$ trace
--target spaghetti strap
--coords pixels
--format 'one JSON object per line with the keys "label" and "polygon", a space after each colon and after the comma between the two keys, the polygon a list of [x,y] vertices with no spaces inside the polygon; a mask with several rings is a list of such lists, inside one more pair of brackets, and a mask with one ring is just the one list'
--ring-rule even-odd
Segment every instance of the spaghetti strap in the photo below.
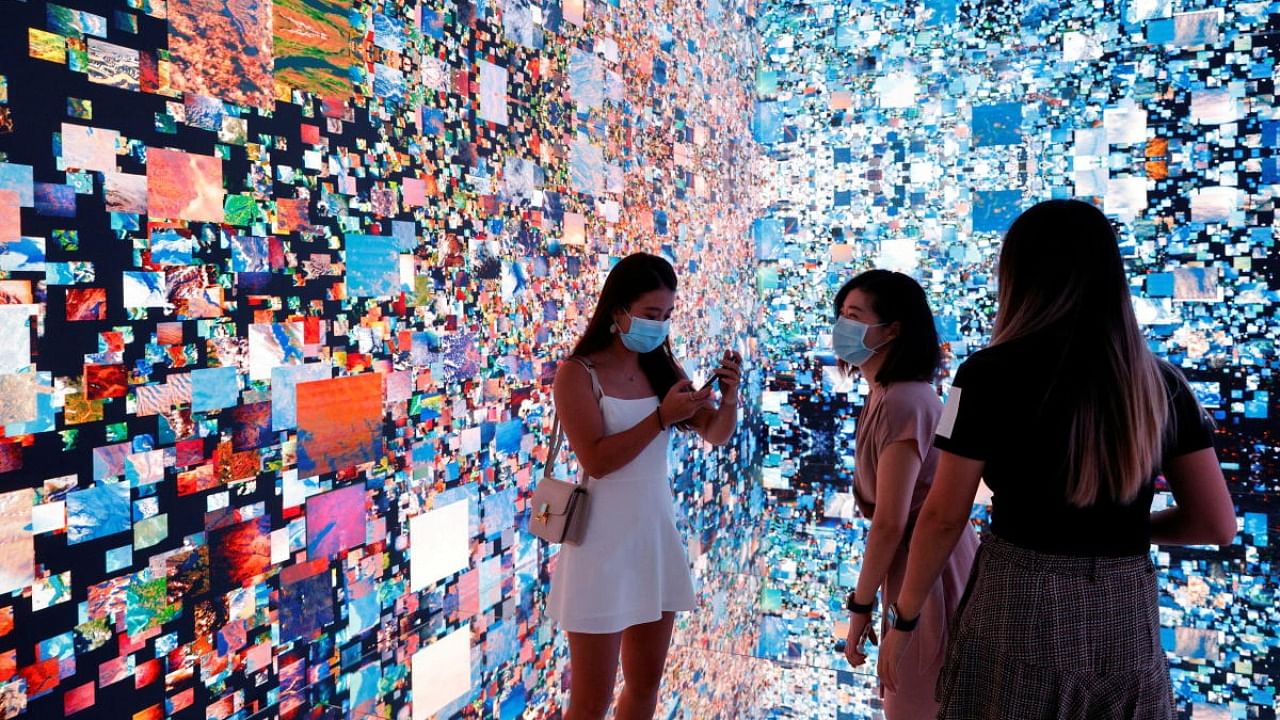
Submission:
{"label": "spaghetti strap", "polygon": [[586,369],[590,376],[594,394],[598,401],[604,394],[593,364],[585,358],[580,356],[570,356],[570,360],[576,361]]}

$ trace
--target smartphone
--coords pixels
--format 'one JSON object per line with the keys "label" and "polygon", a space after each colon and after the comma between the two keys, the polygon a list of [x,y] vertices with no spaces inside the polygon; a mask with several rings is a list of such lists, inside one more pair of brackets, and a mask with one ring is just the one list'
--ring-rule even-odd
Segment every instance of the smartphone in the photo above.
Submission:
{"label": "smartphone", "polygon": [[[700,387],[698,388],[696,392],[701,392],[708,388],[719,380],[719,375],[712,374],[710,378]],[[732,350],[726,351],[735,362],[741,363],[741,358],[740,354]]]}
{"label": "smartphone", "polygon": [[701,392],[705,390],[710,387],[718,381],[719,377],[720,376],[712,374],[695,392]]}

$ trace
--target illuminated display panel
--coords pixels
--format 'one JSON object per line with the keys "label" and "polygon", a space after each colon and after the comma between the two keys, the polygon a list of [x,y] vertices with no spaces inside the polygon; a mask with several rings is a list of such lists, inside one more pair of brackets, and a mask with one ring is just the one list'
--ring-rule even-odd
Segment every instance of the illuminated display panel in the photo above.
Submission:
{"label": "illuminated display panel", "polygon": [[[525,532],[528,496],[545,460],[550,381],[613,262],[636,249],[664,254],[683,278],[675,321],[678,352],[691,374],[704,375],[725,344],[747,351],[755,316],[749,224],[758,212],[748,183],[753,46],[744,10],[715,3],[701,11],[636,3],[307,0],[40,2],[6,5],[0,34],[0,520],[0,715],[36,717],[544,717],[564,704],[566,646],[541,611],[554,551]],[[750,495],[753,434],[747,432],[718,452],[680,438],[678,489],[693,557],[710,598],[741,509],[720,500]],[[684,703],[734,713],[733,690],[691,686]]]}
{"label": "illuminated display panel", "polygon": [[[762,563],[768,568],[760,654],[815,669],[772,691],[765,705],[794,707],[798,717],[836,717],[832,697],[872,698],[871,678],[852,674],[831,647],[839,599],[855,579],[864,528],[849,496],[856,414],[864,390],[838,377],[828,347],[832,296],[844,281],[872,265],[907,271],[921,281],[931,299],[951,369],[987,341],[995,300],[994,263],[1002,233],[1020,210],[1043,198],[1080,197],[1096,202],[1118,224],[1139,319],[1157,352],[1182,368],[1219,425],[1218,449],[1238,507],[1241,530],[1232,546],[1212,549],[1160,548],[1162,638],[1170,659],[1179,708],[1184,718],[1274,717],[1278,620],[1274,545],[1280,472],[1276,394],[1279,264],[1274,226],[1277,185],[1276,8],[1263,3],[1153,1],[1117,3],[1059,2],[984,3],[926,0],[920,3],[848,2],[768,3],[760,10],[761,58],[755,77],[754,137],[765,146],[763,213],[753,227],[764,316],[760,336],[768,361],[762,420],[769,429],[761,474],[785,522],[776,522]],[[841,717],[867,717],[872,710],[846,704]]]}
{"label": "illuminated display panel", "polygon": [[0,706],[6,716],[283,717],[546,717],[564,702],[566,650],[541,611],[554,554],[521,530],[549,428],[548,383],[612,261],[636,249],[668,256],[682,278],[675,348],[699,380],[725,343],[748,355],[747,412],[735,445],[715,451],[680,437],[670,457],[702,607],[678,624],[661,711],[696,717],[869,717],[877,704],[872,677],[848,672],[834,646],[837,601],[854,577],[864,528],[847,496],[858,391],[832,374],[824,332],[835,287],[872,264],[913,271],[929,289],[954,366],[987,339],[998,236],[1019,209],[1044,196],[1092,197],[1121,225],[1140,317],[1160,353],[1182,366],[1221,426],[1220,450],[1239,503],[1242,531],[1230,549],[1163,551],[1162,621],[1181,709],[1190,718],[1274,715],[1276,469],[1274,196],[1276,180],[1275,14],[1263,3],[1000,4],[782,3],[496,2],[367,3],[356,0],[36,2],[6,6],[0,69],[0,615]]}

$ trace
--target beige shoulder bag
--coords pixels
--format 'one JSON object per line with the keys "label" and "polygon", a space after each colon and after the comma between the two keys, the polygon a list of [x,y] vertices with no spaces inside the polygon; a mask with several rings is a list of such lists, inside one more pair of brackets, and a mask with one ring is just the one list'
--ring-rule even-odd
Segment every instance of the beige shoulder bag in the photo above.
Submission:
{"label": "beige shoulder bag", "polygon": [[[545,462],[543,474],[534,491],[531,500],[532,512],[528,526],[531,533],[549,542],[579,545],[585,536],[588,515],[589,495],[587,485],[589,478],[583,473],[581,483],[574,483],[553,478],[554,469],[563,439],[558,413],[553,424],[550,448]],[[593,367],[587,362],[579,358],[571,358],[584,366],[590,374],[594,391],[598,401],[602,391]]]}
{"label": "beige shoulder bag", "polygon": [[585,535],[589,494],[585,486],[586,477],[581,485],[552,477],[563,435],[558,416],[554,422],[551,444],[543,474],[534,491],[531,501],[532,514],[529,523],[529,532],[549,542],[556,543],[579,544]]}

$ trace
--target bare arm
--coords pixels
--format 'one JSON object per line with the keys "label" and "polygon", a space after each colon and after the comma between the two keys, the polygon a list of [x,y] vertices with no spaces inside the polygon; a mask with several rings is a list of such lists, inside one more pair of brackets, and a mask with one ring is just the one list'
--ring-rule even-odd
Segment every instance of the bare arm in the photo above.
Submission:
{"label": "bare arm", "polygon": [[915,440],[904,440],[888,445],[883,451],[876,467],[877,488],[875,510],[867,540],[863,562],[855,590],[855,601],[860,604],[871,604],[884,581],[904,535],[909,517],[910,504],[921,463]]}
{"label": "bare arm", "polygon": [[1177,506],[1153,514],[1151,521],[1152,541],[1157,544],[1177,545],[1200,544],[1230,545],[1236,534],[1236,519],[1235,510],[1215,451],[1211,447],[1179,456],[1168,463],[1165,472]]}
{"label": "bare arm", "polygon": [[916,617],[920,614],[924,601],[968,523],[977,489],[985,465],[983,461],[966,458],[940,450],[939,462],[933,485],[917,520],[908,554],[908,568],[898,600],[899,611],[904,618]]}
{"label": "bare arm", "polygon": [[738,402],[736,396],[732,400],[724,398],[717,409],[701,409],[691,418],[689,425],[694,430],[707,442],[713,445],[724,445],[732,436],[736,428],[737,418]]}
{"label": "bare arm", "polygon": [[553,386],[553,394],[557,413],[569,444],[588,476],[595,478],[603,477],[632,461],[661,432],[656,411],[629,429],[613,435],[605,436],[603,419],[587,370],[577,362],[567,361],[560,365]]}

